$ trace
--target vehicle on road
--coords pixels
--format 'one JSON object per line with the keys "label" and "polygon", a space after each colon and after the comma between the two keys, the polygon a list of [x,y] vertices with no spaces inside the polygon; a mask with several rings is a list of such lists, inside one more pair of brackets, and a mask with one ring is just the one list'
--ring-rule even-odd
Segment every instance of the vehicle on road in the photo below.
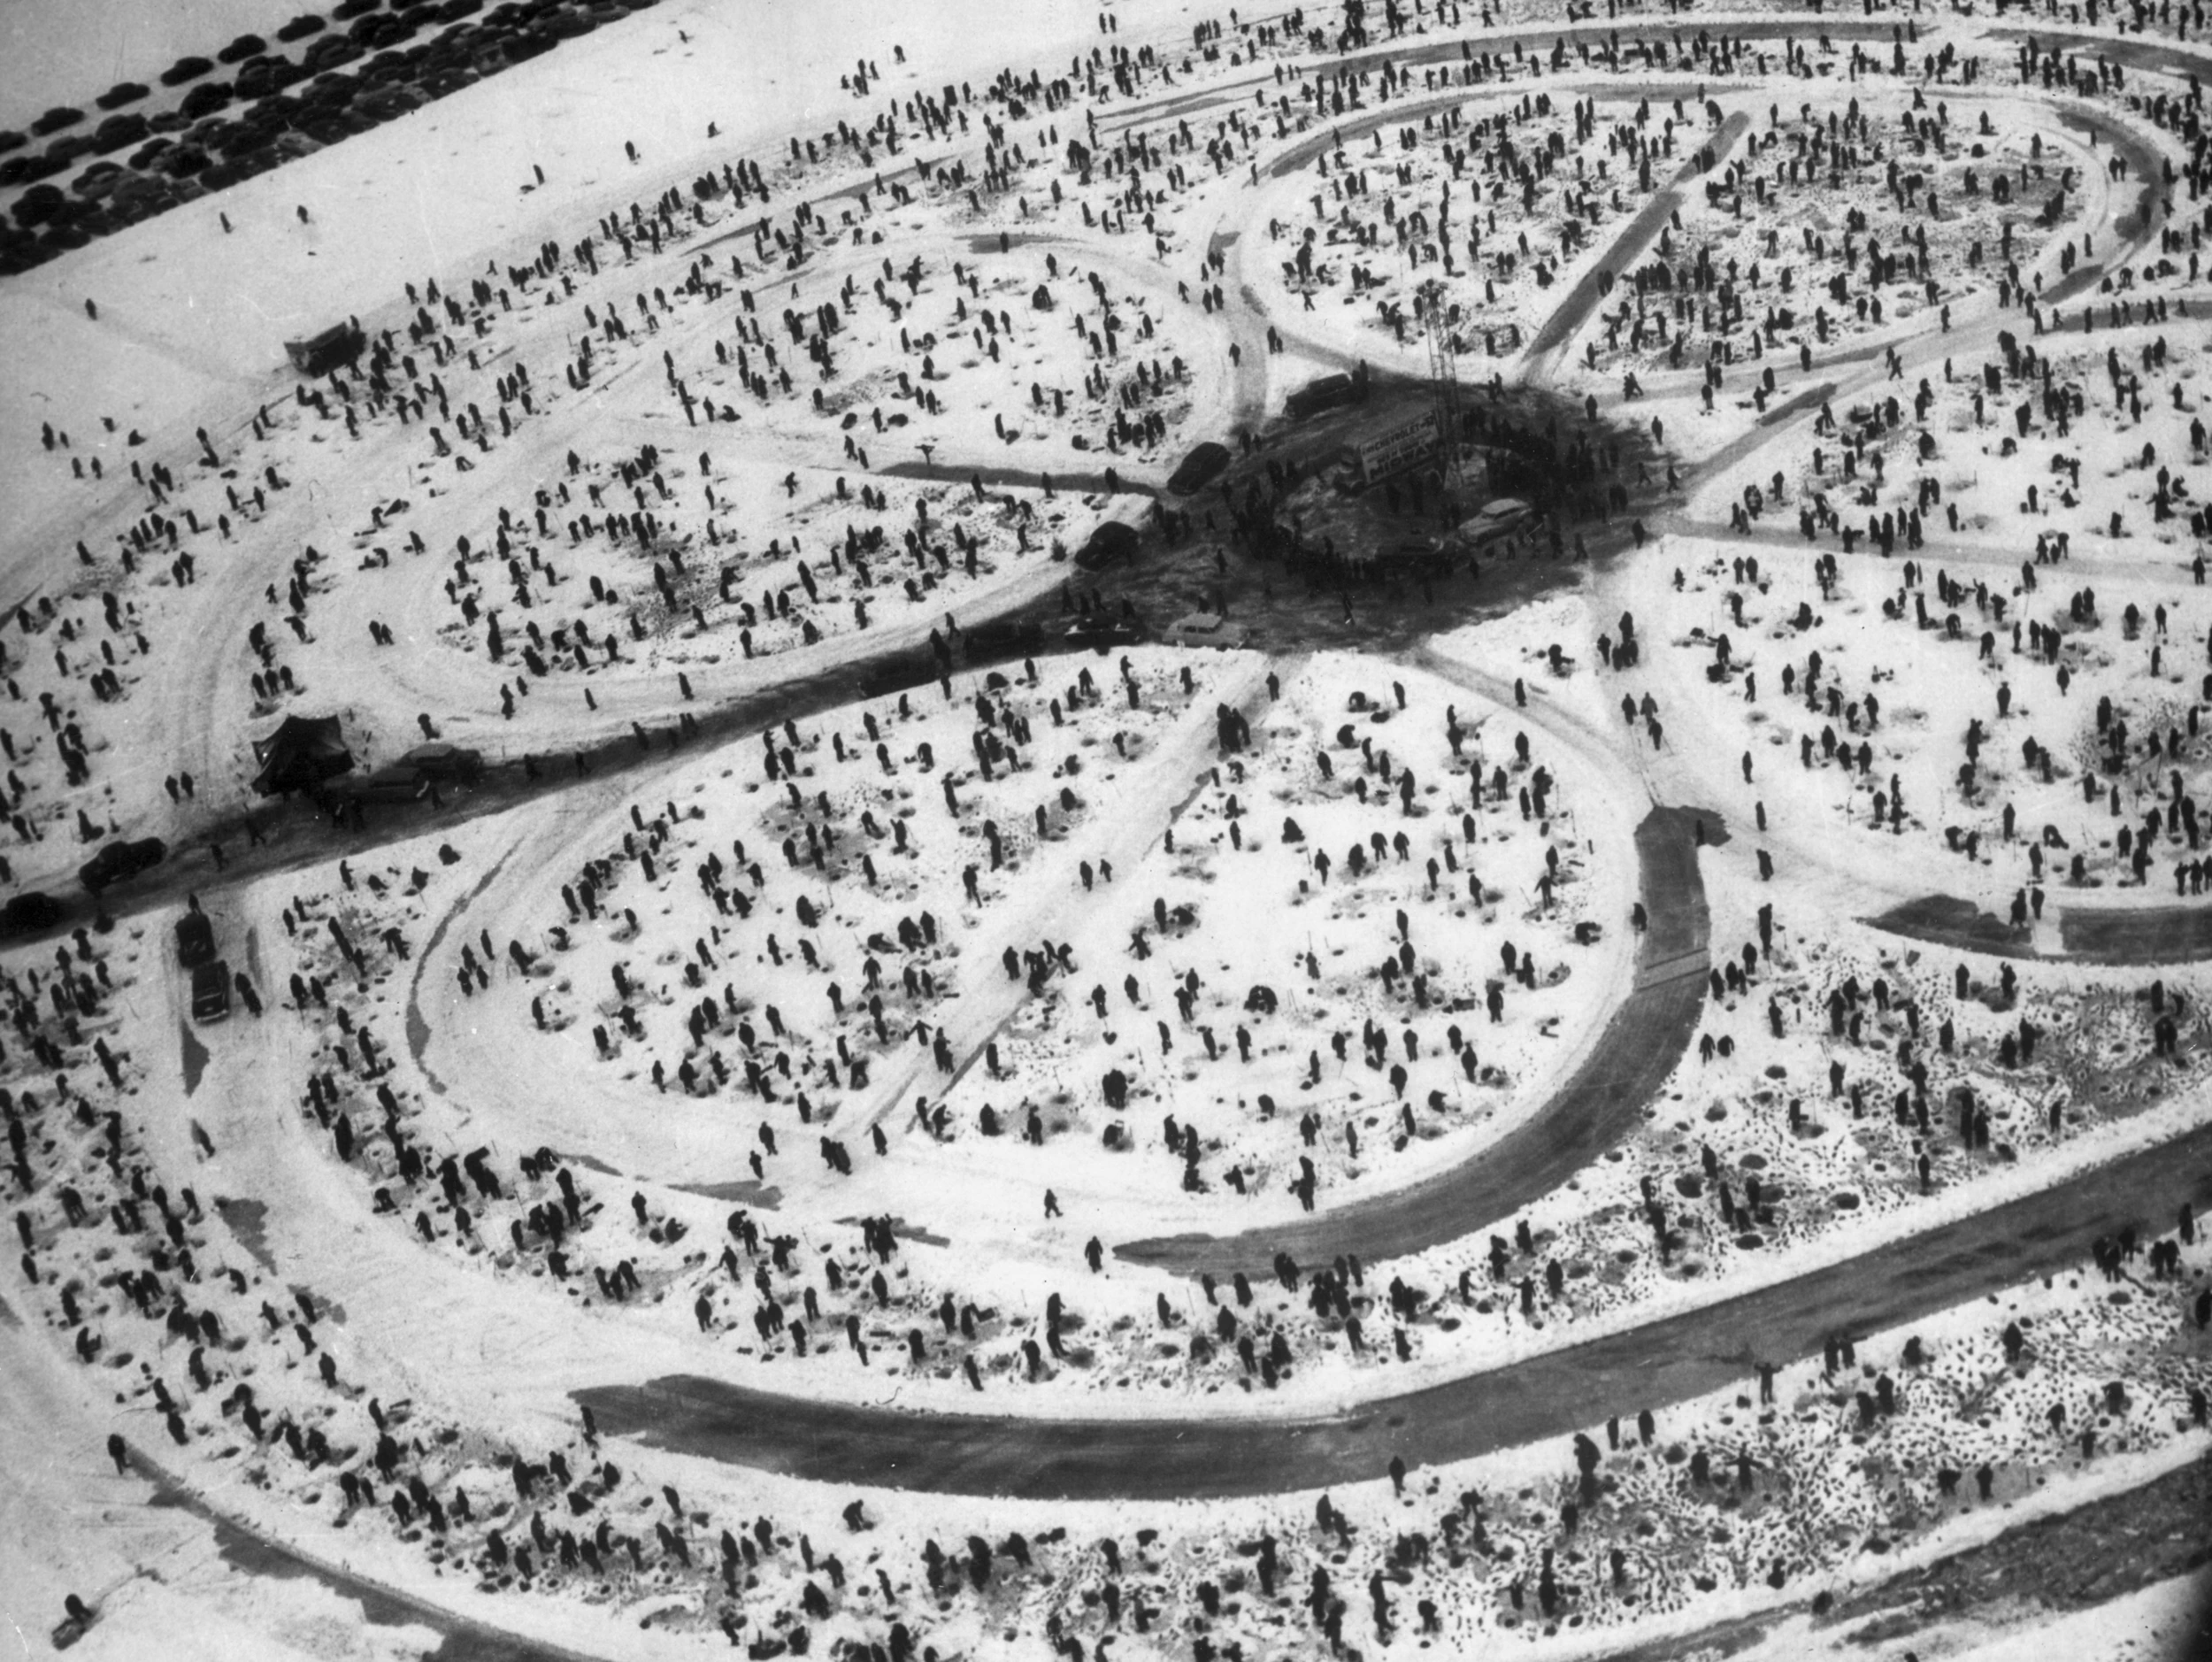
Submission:
{"label": "vehicle on road", "polygon": [[79,869],[79,879],[84,889],[96,894],[162,863],[166,854],[166,846],[159,837],[109,842]]}
{"label": "vehicle on road", "polygon": [[1231,464],[1232,456],[1226,446],[1207,440],[1194,446],[1176,468],[1167,482],[1167,490],[1176,495],[1189,496],[1203,489],[1221,474]]}
{"label": "vehicle on road", "polygon": [[42,891],[26,890],[11,896],[0,909],[0,934],[10,935],[33,933],[50,927],[65,917],[65,907],[61,902]]}
{"label": "vehicle on road", "polygon": [[398,763],[337,787],[337,795],[371,804],[394,804],[426,798],[428,783],[416,769]]}
{"label": "vehicle on road", "polygon": [[1178,618],[1167,627],[1166,638],[1170,643],[1189,647],[1212,647],[1226,650],[1242,647],[1247,638],[1246,632],[1221,614],[1210,612],[1194,612]]}
{"label": "vehicle on road", "polygon": [[1087,648],[1102,655],[1140,642],[1141,632],[1130,619],[1099,609],[1075,619],[1065,630],[1064,637],[1070,647],[1078,650]]}
{"label": "vehicle on road", "polygon": [[191,1012],[196,1022],[206,1023],[221,1020],[228,1016],[230,1006],[230,977],[227,963],[219,958],[201,964],[192,971]]}
{"label": "vehicle on road", "polygon": [[1479,550],[1513,535],[1532,526],[1537,518],[1534,509],[1526,502],[1514,497],[1496,497],[1461,523],[1456,531],[1462,543]]}
{"label": "vehicle on road", "polygon": [[1286,413],[1292,421],[1302,420],[1331,409],[1360,401],[1366,396],[1365,381],[1348,374],[1339,373],[1322,376],[1292,391],[1286,399]]}
{"label": "vehicle on road", "polygon": [[421,778],[441,782],[473,783],[482,776],[485,765],[481,751],[442,741],[417,746],[400,758],[396,766],[402,769],[412,768]]}
{"label": "vehicle on road", "polygon": [[1076,565],[1086,571],[1096,571],[1130,558],[1140,546],[1141,535],[1135,527],[1122,520],[1110,519],[1098,526],[1076,557]]}

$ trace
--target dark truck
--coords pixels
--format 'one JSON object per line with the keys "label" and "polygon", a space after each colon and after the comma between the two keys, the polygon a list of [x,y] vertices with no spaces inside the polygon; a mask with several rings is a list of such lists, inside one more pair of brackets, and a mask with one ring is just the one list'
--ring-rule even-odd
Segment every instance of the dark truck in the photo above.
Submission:
{"label": "dark truck", "polygon": [[303,375],[318,378],[339,365],[355,360],[365,347],[365,335],[357,323],[350,319],[331,326],[312,336],[285,342],[286,351],[295,368]]}
{"label": "dark truck", "polygon": [[79,869],[79,879],[84,889],[95,894],[160,864],[167,853],[165,843],[157,837],[117,841],[109,842]]}
{"label": "dark truck", "polygon": [[399,760],[399,767],[413,769],[420,778],[442,783],[473,784],[482,776],[485,766],[481,751],[441,741],[419,745],[405,753]]}
{"label": "dark truck", "polygon": [[1286,414],[1294,421],[1306,419],[1332,409],[1363,401],[1367,390],[1365,381],[1348,374],[1339,373],[1322,376],[1294,390],[1286,398]]}
{"label": "dark truck", "polygon": [[204,912],[188,909],[174,926],[178,960],[181,968],[195,969],[214,961],[218,956],[212,923]]}
{"label": "dark truck", "polygon": [[475,784],[485,773],[485,763],[481,752],[441,741],[417,746],[388,766],[337,787],[338,795],[368,804],[384,804],[420,801],[436,803],[439,786]]}
{"label": "dark truck", "polygon": [[1230,466],[1233,458],[1227,448],[1217,442],[1205,441],[1194,446],[1175,470],[1167,482],[1167,489],[1177,496],[1190,496],[1203,489]]}
{"label": "dark truck", "polygon": [[1102,570],[1127,559],[1134,554],[1141,543],[1141,535],[1135,527],[1118,519],[1108,519],[1095,528],[1076,557],[1077,566],[1087,571]]}

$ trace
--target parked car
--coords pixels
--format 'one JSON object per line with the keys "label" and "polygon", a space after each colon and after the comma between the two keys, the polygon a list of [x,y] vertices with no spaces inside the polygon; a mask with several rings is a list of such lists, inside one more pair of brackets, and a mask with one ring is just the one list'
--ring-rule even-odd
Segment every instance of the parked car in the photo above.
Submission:
{"label": "parked car", "polygon": [[1241,648],[1247,638],[1244,631],[1220,614],[1209,612],[1194,612],[1178,618],[1167,627],[1166,638],[1170,643],[1189,647]]}
{"label": "parked car", "polygon": [[1363,400],[1365,395],[1364,382],[1347,374],[1339,373],[1322,376],[1294,390],[1286,399],[1286,412],[1292,420],[1302,420],[1327,410]]}
{"label": "parked car", "polygon": [[1088,648],[1102,655],[1138,642],[1140,636],[1137,627],[1126,619],[1108,614],[1102,609],[1080,616],[1072,621],[1064,631],[1064,638],[1072,649]]}
{"label": "parked car", "polygon": [[166,846],[160,838],[151,837],[135,840],[117,840],[104,845],[95,856],[80,868],[79,876],[83,888],[96,894],[112,885],[123,881],[161,863],[165,857]]}
{"label": "parked car", "polygon": [[345,35],[326,35],[315,41],[302,55],[301,63],[311,71],[326,71],[365,57],[365,50]]}
{"label": "parked car", "polygon": [[193,88],[179,106],[180,112],[189,120],[197,121],[227,107],[233,101],[232,87],[227,82],[207,81]]}
{"label": "parked car", "polygon": [[214,932],[211,919],[202,912],[188,909],[174,926],[179,963],[183,967],[195,969],[213,961],[217,956]]}
{"label": "parked car", "polygon": [[1183,496],[1192,495],[1208,485],[1229,466],[1233,458],[1228,448],[1216,442],[1207,441],[1197,444],[1185,458],[1170,478],[1167,488],[1172,493]]}
{"label": "parked car", "polygon": [[142,112],[127,112],[109,116],[99,124],[93,135],[96,147],[100,153],[106,154],[140,142],[150,134],[150,121]]}
{"label": "parked car", "polygon": [[204,1023],[224,1020],[229,1012],[230,976],[226,961],[216,959],[201,965],[193,971],[191,1012],[196,1020]]}
{"label": "parked car", "polygon": [[423,776],[411,767],[396,764],[335,787],[338,795],[372,804],[395,804],[426,798],[428,787]]}
{"label": "parked car", "polygon": [[441,782],[472,783],[481,776],[484,769],[482,752],[440,740],[415,747],[399,758],[398,767],[414,769],[421,777]]}
{"label": "parked car", "polygon": [[1458,535],[1465,544],[1480,549],[1515,535],[1536,521],[1536,512],[1525,501],[1509,497],[1493,498],[1458,527]]}
{"label": "parked car", "polygon": [[26,890],[11,896],[0,909],[0,932],[11,935],[32,933],[51,927],[61,920],[65,912],[62,903],[42,891]]}
{"label": "parked car", "polygon": [[1095,571],[1120,563],[1133,555],[1141,544],[1140,534],[1134,527],[1118,519],[1109,519],[1099,525],[1076,556],[1076,564],[1084,570]]}

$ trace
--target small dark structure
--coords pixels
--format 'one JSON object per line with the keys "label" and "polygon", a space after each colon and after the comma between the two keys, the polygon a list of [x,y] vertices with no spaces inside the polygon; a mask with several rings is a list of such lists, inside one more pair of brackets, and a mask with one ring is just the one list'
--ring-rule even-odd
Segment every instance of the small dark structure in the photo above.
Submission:
{"label": "small dark structure", "polygon": [[1227,469],[1233,458],[1228,448],[1217,442],[1204,441],[1194,447],[1175,470],[1168,481],[1167,488],[1170,492],[1180,496],[1188,496],[1201,490]]}
{"label": "small dark structure", "polygon": [[285,348],[295,367],[303,374],[318,377],[357,358],[365,348],[365,337],[358,324],[350,319],[333,326],[306,339],[288,341]]}
{"label": "small dark structure", "polygon": [[188,909],[173,926],[179,964],[185,968],[195,968],[213,962],[218,955],[212,922],[204,912]]}
{"label": "small dark structure", "polygon": [[1359,432],[1347,443],[1340,458],[1343,465],[1342,481],[1347,489],[1363,490],[1401,473],[1433,464],[1440,451],[1439,429],[1433,410],[1425,410],[1407,419],[1396,420],[1387,427]]}
{"label": "small dark structure", "polygon": [[1302,420],[1340,406],[1363,402],[1368,393],[1368,379],[1363,364],[1357,375],[1339,373],[1322,376],[1292,391],[1286,399],[1286,413],[1293,421]]}
{"label": "small dark structure", "polygon": [[352,770],[354,762],[342,736],[339,720],[335,716],[316,719],[288,716],[269,737],[254,742],[253,750],[260,769],[253,782],[256,793],[266,796],[310,789]]}
{"label": "small dark structure", "polygon": [[96,895],[107,888],[124,881],[161,863],[166,853],[165,843],[157,836],[141,839],[109,841],[79,869],[80,881],[87,890]]}
{"label": "small dark structure", "polygon": [[1076,563],[1079,568],[1088,571],[1097,571],[1126,559],[1134,554],[1141,543],[1140,535],[1136,528],[1119,519],[1109,519],[1099,525],[1076,556]]}
{"label": "small dark structure", "polygon": [[217,959],[196,966],[192,973],[190,1009],[195,1020],[204,1024],[225,1020],[229,1012],[230,993],[230,976],[226,960]]}

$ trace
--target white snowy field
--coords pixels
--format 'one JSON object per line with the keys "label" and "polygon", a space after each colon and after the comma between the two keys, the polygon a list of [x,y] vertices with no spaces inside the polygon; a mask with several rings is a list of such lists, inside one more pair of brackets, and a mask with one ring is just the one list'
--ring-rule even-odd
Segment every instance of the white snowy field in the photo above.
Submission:
{"label": "white snowy field", "polygon": [[[1096,13],[1046,0],[914,8],[877,0],[737,8],[707,0],[671,0],[393,122],[39,268],[0,294],[0,331],[11,343],[13,398],[87,430],[104,413],[177,442],[176,421],[214,400],[231,416],[261,388],[276,389],[283,340],[352,313],[369,324],[396,313],[406,280],[481,271],[487,258],[534,242],[545,228],[585,226],[598,212],[730,156],[772,153],[787,136],[872,116],[892,93],[904,97],[979,69],[978,45],[993,42],[1025,62],[1050,64],[1096,42]],[[35,50],[63,39],[76,9],[12,0]],[[1151,31],[1197,10],[1161,1],[1116,7],[1125,30]],[[864,58],[883,73],[885,89],[863,103],[837,80]],[[12,445],[0,480],[20,502],[35,502]],[[135,33],[144,18],[185,8],[113,6],[118,34]],[[104,332],[83,313],[86,297],[104,304]]]}
{"label": "white snowy field", "polygon": [[[1467,1574],[1413,1564],[1394,1600],[1430,1599],[1454,1642],[1539,1627],[1522,1566],[1557,1546],[1578,1617],[1548,1649],[1576,1655],[1624,1622],[1651,1636],[1795,1604],[1810,1592],[1875,1581],[2042,1512],[2067,1509],[2201,1457],[2190,1393],[2204,1338],[2182,1307],[2205,1277],[2202,1235],[2165,1272],[2129,1279],[2123,1298],[2087,1274],[2052,1278],[1897,1331],[1866,1335],[1840,1371],[1809,1361],[1781,1369],[1775,1407],[1752,1404],[1750,1385],[1665,1410],[1652,1443],[1630,1427],[1598,1457],[1603,1494],[1559,1542],[1561,1503],[1575,1490],[1563,1450],[1536,1448],[1414,1473],[1402,1498],[1382,1481],[1337,1489],[1333,1504],[1362,1526],[1471,1530],[1483,1555]],[[297,1418],[341,1449],[373,1440],[378,1412],[405,1427],[436,1494],[473,1496],[472,1540],[503,1527],[510,1553],[539,1527],[499,1495],[503,1450],[585,1451],[566,1423],[564,1387],[609,1368],[680,1366],[684,1346],[625,1313],[567,1305],[524,1287],[486,1301],[465,1263],[420,1250],[364,1204],[280,1095],[325,1049],[275,1011],[259,1025],[211,1035],[217,1052],[197,1095],[126,1152],[166,1171],[193,1171],[187,1126],[204,1123],[217,1151],[193,1174],[205,1194],[244,1187],[279,1200],[242,1235],[211,1221],[179,1226],[204,1274],[190,1297],[236,1338],[206,1353],[128,1312],[126,1296],[75,1271],[78,1253],[111,1253],[101,1230],[71,1229],[42,1195],[36,1287],[10,1273],[10,1304],[49,1318],[72,1288],[115,1351],[94,1372],[42,1353],[34,1372],[58,1371],[53,1420],[104,1371],[123,1389],[107,1415],[221,1506],[377,1579],[426,1590],[419,1553],[450,1565],[458,1514],[430,1532],[334,1497],[327,1471],[287,1465],[277,1438],[247,1437],[235,1385],[251,1383],[255,1412]],[[960,1501],[888,1494],[864,1497],[872,1529],[855,1543],[833,1518],[849,1495],[679,1457],[625,1450],[622,1475],[578,1490],[624,1529],[644,1529],[660,1510],[655,1483],[679,1489],[697,1518],[743,1518],[763,1507],[787,1529],[909,1576],[924,1535],[1020,1530],[1079,1589],[1116,1574],[1079,1543],[1168,1523],[1144,1567],[1150,1599],[1184,1607],[1257,1530],[1277,1535],[1295,1566],[1338,1549],[1313,1525],[1312,1491],[1200,1507]],[[670,1654],[672,1640],[602,1625],[608,1590],[557,1574],[547,1599],[500,1597],[488,1566],[478,1591],[438,1588],[438,1601],[616,1655]],[[254,1302],[286,1296],[256,1258],[265,1252],[303,1276],[316,1326],[259,1325]],[[656,1579],[615,1593],[618,1604],[695,1627],[699,1607],[666,1565]],[[881,1598],[856,1579],[826,1618],[833,1631],[907,1615],[918,1588]],[[96,1186],[100,1134],[54,1116],[41,1161],[72,1158]],[[996,1596],[941,1605],[931,1621],[947,1639],[994,1625]],[[155,1379],[131,1368],[143,1343],[182,1410],[165,1448]],[[1248,1597],[1225,1630],[1260,1637],[1285,1613],[1274,1600]],[[273,941],[273,893],[248,918]],[[793,1598],[797,1566],[782,1555],[773,1574]],[[133,1071],[133,1084],[165,1096],[177,1086]],[[557,1185],[531,1178],[541,1205],[558,1205]],[[135,984],[134,948],[119,959],[126,992]],[[202,1362],[217,1371],[204,1389],[182,1383]],[[319,1385],[312,1359],[328,1353],[336,1372]],[[586,1170],[580,1186],[603,1202],[601,1178]],[[88,1442],[70,1457],[86,1466],[102,1458]],[[475,1229],[491,1236],[499,1212],[487,1208]],[[1097,1621],[1054,1599],[1064,1620]]]}
{"label": "white snowy field", "polygon": [[[1073,430],[1171,385],[1170,433],[1222,399],[1223,343],[1153,328],[1144,270],[1112,263],[1087,335],[1056,327],[1086,311],[1095,268],[1028,250],[974,297],[999,300],[987,343],[956,274],[975,250],[936,227],[933,200],[803,273],[817,301],[846,309],[892,250],[914,278],[838,342],[842,378],[814,409],[778,359],[759,236],[703,254],[691,242],[755,223],[722,196],[660,257],[636,225],[638,268],[595,227],[606,265],[565,257],[560,280],[508,300],[525,229],[565,240],[679,170],[757,158],[780,209],[877,184],[891,158],[791,165],[769,136],[787,124],[874,119],[884,82],[864,107],[815,51],[816,12],[784,32],[790,56],[751,50],[755,19],[662,7],[601,33],[291,168],[183,210],[54,264],[0,294],[21,418],[43,444],[8,451],[5,489],[23,511],[1,589],[39,633],[125,628],[113,683],[71,709],[102,781],[95,827],[178,838],[242,796],[248,732],[301,707],[341,712],[363,757],[386,761],[418,737],[419,717],[500,758],[592,740],[844,662],[848,638],[875,652],[917,649],[936,624],[1043,597],[1111,499],[1034,488],[1087,459]],[[409,335],[390,357],[391,396],[303,406],[278,343],[349,315]],[[968,491],[863,479],[875,462],[1008,466],[1015,404],[1060,437],[1020,451],[1027,490]],[[934,88],[957,29],[917,35],[902,65],[881,29],[911,19],[890,11],[840,20],[837,39],[887,58],[893,88]],[[982,396],[1017,307],[1026,343],[1006,372],[1041,376],[1054,399]],[[30,817],[65,834],[23,859],[33,877],[74,864],[74,810],[51,796]],[[473,324],[434,339],[410,327],[440,277]],[[51,659],[75,697],[103,666],[74,651]],[[140,466],[174,468],[154,515],[134,482]],[[295,576],[238,556],[243,543],[288,550]],[[409,172],[438,146],[449,149],[434,191]],[[199,786],[180,811],[159,793],[180,772]],[[59,764],[36,749],[19,771],[32,786]],[[1047,272],[1061,299],[1048,317],[1029,304]],[[684,346],[679,365],[644,367],[666,339]],[[618,340],[616,311],[657,294]],[[1117,326],[1151,343],[1139,360],[1117,345]],[[472,273],[506,272],[495,305]],[[104,625],[80,605],[120,594]],[[479,411],[471,453],[459,412]]]}
{"label": "white snowy field", "polygon": [[[810,1355],[803,1338],[755,1330],[713,1261],[727,1220],[750,1209],[764,1231],[797,1230],[806,1253],[769,1302],[803,1317],[840,1393],[879,1389],[829,1356],[821,1327],[856,1314],[873,1350],[950,1298],[986,1308],[984,1331],[934,1340],[904,1387],[956,1399],[967,1358],[1010,1378],[1042,1304],[1079,1268],[1087,1235],[1116,1243],[1172,1229],[1258,1229],[1301,1216],[1300,1168],[1325,1212],[1462,1163],[1535,1112],[1593,1041],[1628,968],[1628,823],[1609,810],[1588,761],[1540,740],[1518,758],[1509,714],[1417,670],[1333,654],[1275,673],[1252,657],[1142,650],[1094,681],[1094,658],[1044,658],[994,689],[964,675],[951,706],[889,699],[772,735],[797,773],[731,751],[671,774],[647,796],[579,787],[558,814],[520,813],[396,848],[394,865],[322,866],[270,886],[287,904],[247,935],[283,1010],[270,1018],[322,1052],[376,1058],[372,1080],[282,1082],[243,1122],[303,1112],[311,1137],[356,1167],[355,1197],[484,1271],[603,1303],[581,1275],[630,1259],[666,1321],[687,1330],[704,1297],[725,1366],[748,1371]],[[497,1244],[533,1196],[483,1208],[462,1228],[399,1205],[402,1144],[424,1139],[489,1146],[503,1160],[541,1148],[609,1179],[605,1216],[548,1283],[543,1243]],[[1024,1412],[1072,1390],[1219,1389],[1234,1359],[1191,1373],[1148,1355],[1156,1300],[1194,1301],[1173,1278],[1119,1270],[1081,1291],[1081,1363]],[[1302,1362],[1280,1404],[1332,1398],[1346,1360],[1271,1290]],[[914,1239],[886,1297],[854,1250],[854,1215],[896,1217]],[[1222,708],[1248,712],[1251,739],[1220,749]],[[1542,816],[1498,791],[1497,779],[1532,781]],[[1164,1112],[1190,1127],[1164,1156],[1151,1128]],[[1483,804],[1455,804],[1484,754]],[[1126,1104],[1107,1101],[1110,1070],[1125,1070]],[[1399,850],[1377,826],[1417,831]],[[1231,878],[1248,898],[1216,907]]]}

